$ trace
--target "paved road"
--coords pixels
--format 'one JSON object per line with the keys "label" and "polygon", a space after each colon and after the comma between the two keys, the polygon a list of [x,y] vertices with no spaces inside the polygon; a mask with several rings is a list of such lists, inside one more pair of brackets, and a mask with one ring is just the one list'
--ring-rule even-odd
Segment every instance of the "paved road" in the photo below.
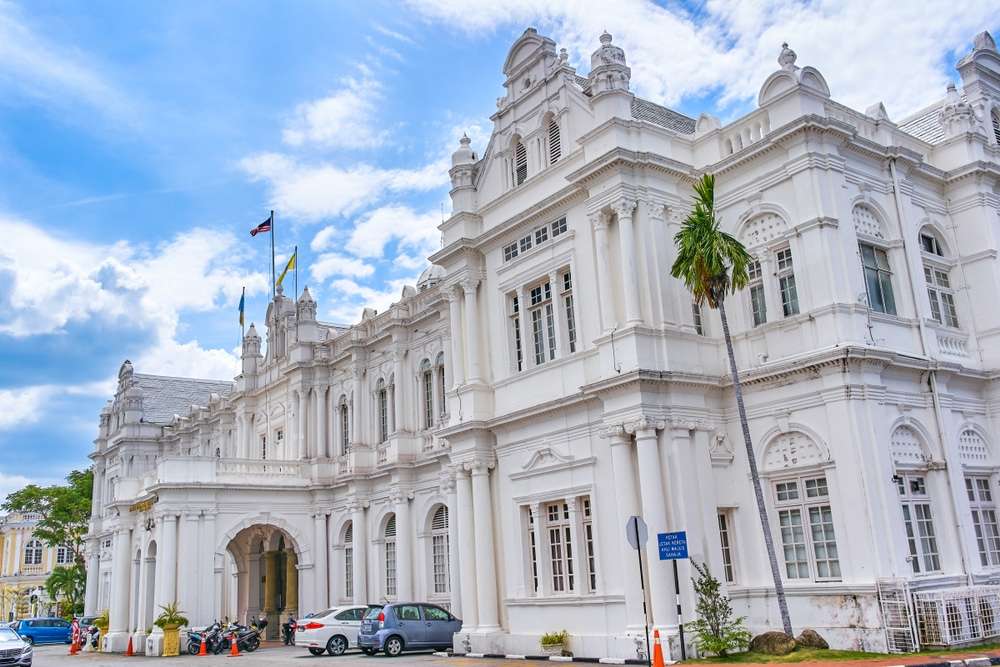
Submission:
{"label": "paved road", "polygon": [[369,657],[353,651],[339,657],[322,656],[318,657],[311,656],[305,649],[285,647],[264,647],[251,654],[244,653],[239,659],[234,660],[225,655],[200,657],[192,656],[182,656],[175,658],[147,658],[143,656],[130,657],[86,652],[75,656],[68,656],[68,645],[36,646],[34,653],[33,667],[123,667],[127,664],[146,663],[153,665],[186,665],[196,667],[200,665],[222,667],[251,667],[282,664],[303,667],[405,667],[418,664],[422,667],[485,667],[491,665],[510,665],[510,661],[438,657],[427,653],[405,654],[399,658],[393,659],[381,655]]}

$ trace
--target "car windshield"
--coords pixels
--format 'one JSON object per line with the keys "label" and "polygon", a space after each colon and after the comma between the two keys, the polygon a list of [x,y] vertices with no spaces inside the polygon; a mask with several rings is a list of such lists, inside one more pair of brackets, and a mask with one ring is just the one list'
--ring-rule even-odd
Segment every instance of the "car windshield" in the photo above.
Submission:
{"label": "car windshield", "polygon": [[382,606],[371,606],[368,610],[365,616],[366,619],[371,620],[376,620],[382,610]]}
{"label": "car windshield", "polygon": [[18,634],[8,627],[0,626],[0,641],[6,641],[19,640],[20,638]]}

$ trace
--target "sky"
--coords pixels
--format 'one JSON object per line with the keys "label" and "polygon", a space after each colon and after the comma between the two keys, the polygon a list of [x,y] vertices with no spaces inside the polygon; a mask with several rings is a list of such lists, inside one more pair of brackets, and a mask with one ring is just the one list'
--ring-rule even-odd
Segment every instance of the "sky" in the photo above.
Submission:
{"label": "sky", "polygon": [[112,396],[119,364],[130,358],[138,372],[229,379],[238,372],[238,300],[246,288],[248,322],[262,320],[270,287],[269,240],[247,234],[274,209],[278,263],[299,247],[299,288],[308,285],[319,304],[319,319],[344,325],[358,321],[362,307],[387,308],[427,265],[424,258],[440,246],[439,222],[449,213],[449,158],[464,131],[481,152],[488,140],[496,98],[503,94],[501,67],[511,44],[529,25],[554,38],[583,76],[604,29],[627,51],[635,93],[696,117],[704,111],[727,122],[751,110],[784,40],[798,53],[798,64],[819,67],[837,100],[862,110],[881,100],[896,121],[940,98],[977,31],[1000,29],[1000,11],[991,0],[813,0],[713,0],[680,2],[571,0],[232,1],[151,3],[0,0],[0,496],[30,481],[50,484],[88,463],[101,406]]}

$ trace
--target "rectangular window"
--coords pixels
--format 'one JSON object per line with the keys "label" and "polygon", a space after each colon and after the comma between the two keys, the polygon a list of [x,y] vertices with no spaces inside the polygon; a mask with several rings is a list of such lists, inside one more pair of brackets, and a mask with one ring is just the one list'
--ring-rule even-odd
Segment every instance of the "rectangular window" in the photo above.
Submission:
{"label": "rectangular window", "polygon": [[515,241],[503,247],[503,251],[504,261],[509,261],[517,257],[519,253],[518,248],[518,242]]}
{"label": "rectangular window", "polygon": [[998,526],[996,507],[993,499],[989,477],[966,477],[965,482],[968,499],[971,511],[981,565],[985,567],[995,567],[1000,566],[1000,530]]}
{"label": "rectangular window", "polygon": [[515,182],[517,186],[521,184],[527,179],[527,161],[526,148],[523,143],[519,141],[516,145],[515,150]]}
{"label": "rectangular window", "polygon": [[378,393],[379,422],[380,434],[380,442],[386,442],[389,434],[387,400],[387,390],[381,389]]}
{"label": "rectangular window", "polygon": [[776,482],[774,487],[785,566],[785,574],[788,579],[840,580],[841,576],[838,550],[835,535],[827,481],[823,476]]}
{"label": "rectangular window", "polygon": [[548,228],[546,225],[535,230],[534,235],[534,239],[536,246],[548,240]]}
{"label": "rectangular window", "polygon": [[592,509],[589,497],[584,497],[582,501],[583,513],[583,537],[585,541],[589,590],[594,593],[597,589],[597,581],[595,549],[592,518]]}
{"label": "rectangular window", "polygon": [[555,237],[564,233],[567,231],[567,225],[566,218],[564,217],[552,223],[551,224],[552,237]]}
{"label": "rectangular window", "polygon": [[389,540],[385,542],[385,594],[388,596],[396,596],[396,546],[394,540]]}
{"label": "rectangular window", "polygon": [[564,296],[564,301],[566,313],[567,333],[568,344],[570,353],[576,352],[576,330],[573,299],[573,294],[568,294]]}
{"label": "rectangular window", "polygon": [[567,592],[575,590],[574,569],[568,506],[564,501],[547,505],[546,509],[547,517],[547,530],[549,541],[550,564],[552,575],[552,589],[554,593]]}
{"label": "rectangular window", "polygon": [[515,367],[518,372],[523,371],[523,357],[522,342],[519,311],[519,297],[516,295],[511,295],[511,318],[512,333],[511,340],[513,341],[514,351]]}
{"label": "rectangular window", "polygon": [[949,275],[946,271],[924,264],[924,272],[926,285],[931,308],[931,316],[934,321],[956,329],[959,325],[954,300],[954,295],[950,285]]}
{"label": "rectangular window", "polygon": [[353,598],[353,550],[352,546],[346,546],[344,550],[344,572],[345,576],[344,585],[345,598],[349,599]]}
{"label": "rectangular window", "polygon": [[547,331],[549,356],[550,360],[555,359],[556,353],[556,344],[555,327],[553,307],[550,301],[545,307],[545,311]]}
{"label": "rectangular window", "polygon": [[536,366],[545,363],[544,342],[544,336],[542,322],[542,313],[540,309],[531,310],[531,317],[532,333],[534,345],[534,357]]}
{"label": "rectangular window", "polygon": [[346,402],[340,405],[341,446],[341,454],[347,454],[350,448],[349,419],[349,412]]}
{"label": "rectangular window", "polygon": [[267,440],[266,436],[261,436],[261,456],[262,460],[267,460]]}
{"label": "rectangular window", "polygon": [[750,296],[752,317],[754,327],[759,326],[766,322],[766,304],[764,290],[762,270],[759,261],[754,260],[749,264],[748,271]]}
{"label": "rectangular window", "polygon": [[896,308],[892,288],[890,265],[885,250],[865,243],[859,243],[869,308],[873,311],[896,315]]}
{"label": "rectangular window", "polygon": [[787,317],[799,313],[799,306],[795,278],[792,261],[792,256],[790,248],[785,248],[777,252],[776,257],[778,272],[779,287],[782,301],[783,316]]}
{"label": "rectangular window", "polygon": [[446,415],[447,410],[446,391],[446,382],[445,369],[444,365],[440,365],[437,370],[439,386],[440,400],[439,413],[442,417]]}
{"label": "rectangular window", "polygon": [[692,313],[695,330],[698,335],[704,335],[702,316],[702,310],[700,305],[696,303],[692,303]]}
{"label": "rectangular window", "polygon": [[530,565],[532,580],[533,591],[537,594],[539,589],[539,579],[537,554],[538,546],[536,543],[535,524],[535,517],[530,507],[528,509],[528,531],[529,551]]}
{"label": "rectangular window", "polygon": [[916,475],[898,476],[897,488],[899,493],[911,568],[914,574],[934,572],[941,570],[940,559],[933,522],[930,499],[928,495],[924,478]]}
{"label": "rectangular window", "polygon": [[425,370],[423,376],[424,414],[425,428],[431,428],[433,425],[433,376],[431,370]]}
{"label": "rectangular window", "polygon": [[448,553],[448,534],[437,534],[432,536],[432,560],[434,592],[437,594],[445,594],[449,592]]}
{"label": "rectangular window", "polygon": [[520,239],[519,244],[520,252],[523,253],[531,249],[532,245],[532,238],[530,234]]}
{"label": "rectangular window", "polygon": [[733,555],[732,536],[731,531],[729,514],[726,512],[718,512],[718,519],[722,557],[724,579],[726,583],[734,583],[736,579]]}

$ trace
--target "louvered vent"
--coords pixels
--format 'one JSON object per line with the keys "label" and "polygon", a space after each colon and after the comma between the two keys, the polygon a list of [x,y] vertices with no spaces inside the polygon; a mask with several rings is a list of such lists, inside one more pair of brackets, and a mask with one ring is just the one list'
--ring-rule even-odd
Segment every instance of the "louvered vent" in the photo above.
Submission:
{"label": "louvered vent", "polygon": [[515,148],[515,182],[517,186],[521,184],[527,179],[527,160],[526,149],[523,143],[518,142]]}
{"label": "louvered vent", "polygon": [[548,128],[549,140],[550,164],[554,164],[561,158],[561,144],[560,129],[558,124],[555,120],[551,120]]}
{"label": "louvered vent", "polygon": [[395,515],[391,516],[386,524],[385,533],[385,538],[394,538],[396,535],[396,524]]}
{"label": "louvered vent", "polygon": [[445,506],[441,506],[435,513],[432,522],[432,530],[446,530],[448,527],[448,508]]}
{"label": "louvered vent", "polygon": [[345,544],[351,544],[353,541],[353,524],[349,524],[345,532],[344,539]]}

